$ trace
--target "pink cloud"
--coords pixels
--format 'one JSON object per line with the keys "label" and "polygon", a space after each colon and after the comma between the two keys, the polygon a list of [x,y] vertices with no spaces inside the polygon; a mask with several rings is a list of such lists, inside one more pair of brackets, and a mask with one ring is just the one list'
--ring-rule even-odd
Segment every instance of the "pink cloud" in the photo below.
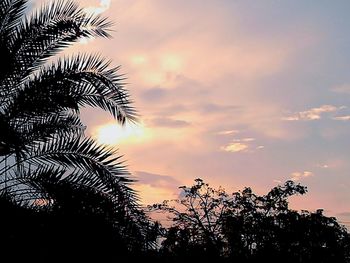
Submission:
{"label": "pink cloud", "polygon": [[303,121],[318,120],[322,118],[322,114],[327,113],[336,112],[339,110],[344,108],[344,106],[337,107],[332,105],[322,105],[322,106],[314,108],[309,109],[309,110],[298,112],[292,115],[287,117],[283,117],[282,120],[289,121],[297,121],[301,120]]}
{"label": "pink cloud", "polygon": [[304,171],[302,172],[295,172],[291,173],[291,180],[296,181],[298,181],[304,178],[310,177],[315,175],[312,172],[308,171]]}

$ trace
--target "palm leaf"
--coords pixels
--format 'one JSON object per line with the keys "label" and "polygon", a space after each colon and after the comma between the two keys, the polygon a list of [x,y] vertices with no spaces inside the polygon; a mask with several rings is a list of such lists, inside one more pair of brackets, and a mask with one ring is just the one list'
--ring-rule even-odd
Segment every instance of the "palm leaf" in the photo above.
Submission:
{"label": "palm leaf", "polygon": [[[20,22],[26,6],[27,0],[2,0],[0,3],[0,40],[3,41],[8,38],[12,36],[11,35]],[[9,43],[5,43],[3,44],[7,44]]]}
{"label": "palm leaf", "polygon": [[28,201],[31,201],[31,204],[34,204],[35,200],[51,200],[47,192],[43,186],[41,182],[45,180],[49,180],[53,183],[57,182],[61,180],[65,172],[62,168],[58,168],[53,166],[42,166],[38,168],[25,171],[23,170],[11,171],[8,175],[8,179],[1,181],[1,185],[2,185],[0,193],[3,195],[6,195],[10,197],[18,203],[22,205],[25,200],[25,204],[28,205]]}
{"label": "palm leaf", "polygon": [[[99,186],[101,190],[116,194],[120,194],[120,190],[132,193],[132,190],[127,186],[132,180],[128,178],[129,174],[120,160],[121,156],[113,157],[117,152],[98,145],[90,138],[81,139],[77,138],[70,139],[64,138],[56,138],[51,141],[43,144],[35,150],[19,161],[22,164],[30,164],[39,167],[43,165],[56,165],[72,170],[72,180],[78,182],[84,180],[84,184],[90,184],[95,186]],[[125,185],[122,187],[119,185]]]}
{"label": "palm leaf", "polygon": [[109,62],[95,55],[80,55],[69,59],[64,58],[49,67],[43,69],[32,79],[27,82],[21,89],[17,91],[12,101],[3,104],[4,110],[7,115],[13,117],[29,114],[42,114],[47,112],[60,111],[66,108],[78,110],[79,106],[83,106],[87,105],[95,107],[99,107],[111,113],[122,125],[127,119],[133,121],[137,121],[137,114],[134,108],[130,106],[131,102],[129,98],[129,95],[123,86],[124,77],[117,73],[119,68],[108,68]]}
{"label": "palm leaf", "polygon": [[16,61],[20,63],[23,71],[39,65],[47,58],[55,54],[59,51],[83,37],[109,37],[108,29],[112,24],[105,19],[99,16],[89,16],[72,1],[61,1],[52,2],[50,5],[44,5],[40,10],[36,12],[29,18],[27,18],[19,28],[16,36],[12,42],[11,48],[16,57]]}
{"label": "palm leaf", "polygon": [[39,144],[56,137],[72,137],[81,138],[84,132],[85,126],[81,122],[79,117],[73,112],[62,112],[57,114],[37,115],[26,116],[25,118],[16,118],[8,121],[4,116],[0,114],[0,124],[2,131],[0,134],[0,141],[7,151],[2,151],[0,155],[13,154],[17,151],[19,152],[28,151],[34,148]]}

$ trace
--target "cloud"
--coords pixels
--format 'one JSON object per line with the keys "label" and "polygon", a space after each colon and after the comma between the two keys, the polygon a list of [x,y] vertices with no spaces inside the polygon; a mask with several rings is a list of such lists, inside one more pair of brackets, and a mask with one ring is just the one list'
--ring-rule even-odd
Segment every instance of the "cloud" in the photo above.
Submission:
{"label": "cloud", "polygon": [[139,193],[141,197],[141,202],[144,204],[150,204],[162,202],[164,200],[176,198],[178,195],[179,190],[178,189],[179,186],[184,185],[180,181],[171,176],[152,173],[147,172],[143,171],[137,171],[133,173],[137,178],[139,180],[137,184],[135,184],[133,188],[135,188]]}
{"label": "cloud", "polygon": [[[257,139],[249,137],[248,138],[234,139],[233,138],[232,142],[225,146],[223,146],[220,148],[222,151],[231,152],[254,152],[254,150],[253,149],[249,150],[247,149],[252,148],[252,147],[251,143],[255,141]],[[255,147],[255,149],[262,149],[265,147],[260,145],[260,146]]]}
{"label": "cloud", "polygon": [[323,162],[317,163],[316,162],[315,167],[322,169],[324,169],[339,170],[337,171],[344,169],[344,168],[347,164],[347,162],[341,159],[328,159]]}
{"label": "cloud", "polygon": [[350,84],[341,84],[343,85],[336,86],[331,89],[334,92],[344,94],[350,94]]}
{"label": "cloud", "polygon": [[153,187],[170,188],[173,190],[180,186],[181,182],[176,179],[172,177],[167,175],[163,175],[141,171],[137,171],[133,173],[138,179],[140,184],[147,184]]}
{"label": "cloud", "polygon": [[345,121],[350,121],[350,115],[346,115],[344,116],[338,116],[333,118],[334,120]]}
{"label": "cloud", "polygon": [[110,8],[111,2],[111,0],[100,0],[98,5],[92,5],[85,8],[83,9],[88,13],[90,13],[95,15],[100,14],[106,11]]}
{"label": "cloud", "polygon": [[197,105],[200,107],[197,107],[201,112],[206,114],[215,113],[219,113],[226,112],[226,113],[231,111],[236,110],[240,108],[239,106],[231,105],[223,105],[212,103],[207,103],[203,104],[203,102],[201,105]]}
{"label": "cloud", "polygon": [[156,126],[165,127],[176,128],[180,128],[190,126],[190,122],[189,122],[182,120],[173,119],[171,118],[162,117],[158,118],[155,118],[151,120],[151,123]]}
{"label": "cloud", "polygon": [[336,214],[337,219],[338,217],[338,222],[344,225],[349,229],[350,229],[350,211],[344,211],[346,212],[341,212]]}
{"label": "cloud", "polygon": [[346,217],[350,218],[350,212],[340,212],[342,213],[338,213],[337,216]]}
{"label": "cloud", "polygon": [[[201,129],[213,130],[218,122],[226,122],[228,128],[232,124],[256,131],[264,135],[277,138],[290,138],[299,134],[280,124],[281,106],[260,99],[262,84],[261,79],[280,73],[294,62],[296,52],[302,51],[310,43],[313,33],[304,34],[298,30],[288,28],[288,34],[274,35],[273,39],[268,37],[260,38],[253,34],[239,34],[238,38],[231,33],[242,30],[239,19],[231,21],[233,9],[227,12],[226,4],[200,4],[195,1],[184,5],[174,1],[165,4],[161,1],[132,1],[130,2],[121,2],[119,6],[111,8],[110,14],[118,18],[118,32],[114,35],[119,39],[112,45],[103,46],[104,52],[110,52],[111,56],[126,68],[134,90],[132,94],[142,115],[152,118],[167,117],[166,109],[174,103],[183,104],[189,111],[171,115],[174,119],[187,120],[192,123],[202,123]],[[115,52],[117,44],[119,52]],[[296,45],[289,45],[293,41]]]}
{"label": "cloud", "polygon": [[242,138],[244,139],[239,139],[233,140],[239,142],[241,141],[242,142],[250,142],[255,141],[255,138]]}
{"label": "cloud", "polygon": [[240,133],[239,132],[238,130],[225,130],[223,131],[217,132],[218,135],[228,135]]}
{"label": "cloud", "polygon": [[315,175],[312,172],[308,171],[305,171],[301,172],[295,172],[291,173],[291,180],[296,181],[298,181],[302,179],[303,178],[309,177]]}
{"label": "cloud", "polygon": [[328,164],[317,164],[316,167],[326,169],[330,167]]}
{"label": "cloud", "polygon": [[221,147],[221,150],[228,152],[239,152],[247,150],[249,146],[246,144],[238,142],[233,142],[235,143],[231,143],[226,146]]}
{"label": "cloud", "polygon": [[302,120],[304,121],[317,120],[321,119],[323,113],[326,113],[335,112],[339,110],[344,108],[345,106],[338,107],[331,105],[322,105],[322,106],[310,109],[305,111],[299,112],[287,117],[283,117],[282,120],[289,121],[297,121]]}
{"label": "cloud", "polygon": [[141,94],[142,98],[146,101],[157,101],[161,100],[165,97],[168,92],[167,90],[160,88],[151,88],[146,90]]}

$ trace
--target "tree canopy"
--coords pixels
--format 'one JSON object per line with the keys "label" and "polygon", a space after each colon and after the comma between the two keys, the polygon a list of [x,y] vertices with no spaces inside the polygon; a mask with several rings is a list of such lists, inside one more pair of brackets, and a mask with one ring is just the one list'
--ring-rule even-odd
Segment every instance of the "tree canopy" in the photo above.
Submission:
{"label": "tree canopy", "polygon": [[266,195],[256,195],[249,186],[241,191],[229,194],[222,188],[215,189],[211,187],[201,179],[196,179],[194,185],[190,187],[183,186],[180,199],[166,200],[162,203],[149,206],[150,211],[156,211],[169,214],[173,223],[166,233],[161,246],[161,251],[166,257],[173,258],[175,262],[181,258],[199,258],[206,262],[213,260],[237,260],[241,262],[345,262],[349,259],[349,235],[345,227],[340,225],[335,218],[325,216],[321,209],[314,212],[304,211],[298,211],[288,208],[288,198],[294,195],[302,195],[307,192],[307,188],[292,181],[288,181],[273,188]]}

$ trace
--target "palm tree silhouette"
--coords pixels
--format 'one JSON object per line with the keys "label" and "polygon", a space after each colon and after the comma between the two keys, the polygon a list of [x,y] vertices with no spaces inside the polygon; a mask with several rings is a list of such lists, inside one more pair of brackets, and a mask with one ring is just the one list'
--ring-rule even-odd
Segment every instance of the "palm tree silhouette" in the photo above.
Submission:
{"label": "palm tree silhouette", "polygon": [[58,1],[45,5],[29,17],[23,17],[28,0],[3,0],[0,4],[0,48],[1,60],[0,83],[0,192],[10,197],[18,204],[41,205],[54,201],[49,189],[43,182],[43,178],[56,182],[64,182],[73,185],[81,185],[111,196],[119,204],[125,204],[130,211],[137,206],[135,192],[128,186],[131,181],[128,172],[114,150],[96,144],[93,139],[84,137],[84,126],[80,121],[79,110],[82,106],[98,107],[110,113],[121,125],[128,121],[137,121],[137,114],[131,103],[128,92],[123,86],[124,77],[118,73],[118,68],[109,68],[110,62],[97,55],[78,54],[74,56],[61,58],[49,63],[57,53],[84,37],[110,37],[109,30],[111,23],[99,15],[88,15],[72,1]]}

